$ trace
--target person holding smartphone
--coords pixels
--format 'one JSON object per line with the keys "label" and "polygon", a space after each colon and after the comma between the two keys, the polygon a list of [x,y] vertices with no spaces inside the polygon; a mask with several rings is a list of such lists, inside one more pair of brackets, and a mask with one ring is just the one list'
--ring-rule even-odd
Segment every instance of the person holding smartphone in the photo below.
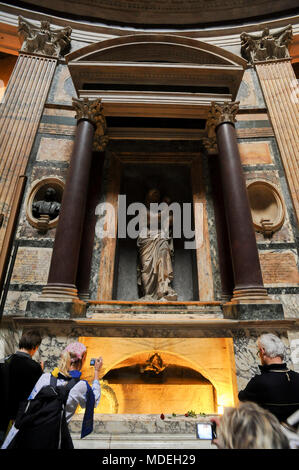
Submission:
{"label": "person holding smartphone", "polygon": [[[40,390],[45,386],[50,385],[51,380],[51,376],[57,378],[57,386],[65,385],[73,378],[78,379],[77,383],[72,387],[68,395],[65,408],[66,422],[69,423],[79,404],[83,408],[85,408],[85,412],[82,425],[81,438],[86,436],[92,432],[93,428],[93,420],[94,408],[96,408],[101,398],[101,388],[99,380],[99,374],[102,368],[103,362],[102,357],[96,358],[94,362],[94,376],[91,387],[87,381],[80,379],[82,367],[86,359],[87,350],[85,345],[79,342],[72,342],[62,352],[58,366],[50,373],[44,373],[37,382],[29,396],[28,400],[34,399]],[[16,435],[18,431],[13,425],[5,440],[2,449],[6,449]],[[68,442],[68,447],[60,447],[63,448],[73,448],[72,442]]]}

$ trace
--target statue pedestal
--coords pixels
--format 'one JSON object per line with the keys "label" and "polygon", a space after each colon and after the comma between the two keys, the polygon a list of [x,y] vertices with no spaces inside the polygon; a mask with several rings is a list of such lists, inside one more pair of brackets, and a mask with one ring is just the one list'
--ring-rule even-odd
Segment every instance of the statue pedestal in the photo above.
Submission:
{"label": "statue pedestal", "polygon": [[68,300],[57,300],[49,298],[47,298],[34,301],[28,301],[26,309],[25,317],[30,318],[54,319],[85,318],[86,316],[86,302],[82,301],[78,299]]}
{"label": "statue pedestal", "polygon": [[197,301],[191,302],[179,302],[175,301],[163,302],[117,301],[89,301],[86,317],[92,320],[113,319],[124,320],[143,319],[148,321],[152,320],[156,323],[163,322],[168,322],[172,320],[178,319],[182,320],[187,318],[192,319],[222,319],[223,315],[221,302],[214,301],[208,302],[201,302]]}
{"label": "statue pedestal", "polygon": [[223,308],[224,318],[228,319],[243,320],[247,321],[254,320],[284,320],[284,314],[283,305],[279,301],[271,300],[258,301],[260,300],[241,302],[233,301],[225,303],[222,308]]}

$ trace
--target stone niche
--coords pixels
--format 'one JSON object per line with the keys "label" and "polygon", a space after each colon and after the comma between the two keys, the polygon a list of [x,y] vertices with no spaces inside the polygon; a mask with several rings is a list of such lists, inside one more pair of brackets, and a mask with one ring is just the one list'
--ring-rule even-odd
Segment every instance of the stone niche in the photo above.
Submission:
{"label": "stone niche", "polygon": [[270,237],[273,233],[281,228],[285,219],[285,212],[284,203],[281,195],[277,188],[268,181],[260,180],[253,180],[247,186],[247,188],[254,227],[257,232],[263,233],[264,237]]}
{"label": "stone niche", "polygon": [[44,227],[41,218],[36,218],[33,213],[33,204],[39,201],[44,200],[45,196],[47,190],[51,188],[55,191],[55,199],[60,205],[62,198],[64,187],[64,182],[56,177],[47,177],[39,180],[34,181],[28,194],[25,206],[26,206],[26,215],[27,219],[31,226],[41,231],[45,231],[52,228],[56,227],[58,223],[58,216],[52,219],[46,217],[46,222]]}
{"label": "stone niche", "polygon": [[210,414],[221,412],[224,406],[234,406],[237,399],[235,365],[232,338],[226,338],[166,338],[92,338],[82,337],[78,339],[87,346],[88,355],[82,373],[82,377],[87,380],[92,381],[93,371],[90,365],[90,359],[102,355],[104,363],[103,368],[103,374],[101,378],[102,394],[96,413],[119,414],[184,414],[192,409],[197,414],[201,413]]}
{"label": "stone niche", "polygon": [[[166,195],[170,197],[171,202],[179,203],[181,207],[183,202],[191,203],[192,197],[190,178],[190,168],[186,165],[172,165],[146,164],[142,165],[128,164],[123,167],[121,189],[121,193],[126,195],[127,206],[137,201],[144,203],[146,192],[153,187],[158,187],[162,196]],[[131,239],[127,237],[124,239],[119,239],[116,253],[117,265],[114,282],[114,298],[117,300],[136,300],[143,295],[138,289],[137,280],[137,248],[136,239]],[[198,289],[196,273],[196,267],[195,250],[188,250],[184,249],[184,238],[173,238],[174,250],[173,266],[174,272],[173,288],[178,293],[178,300],[183,301],[194,300],[198,300]],[[127,220],[129,224],[130,217]]]}

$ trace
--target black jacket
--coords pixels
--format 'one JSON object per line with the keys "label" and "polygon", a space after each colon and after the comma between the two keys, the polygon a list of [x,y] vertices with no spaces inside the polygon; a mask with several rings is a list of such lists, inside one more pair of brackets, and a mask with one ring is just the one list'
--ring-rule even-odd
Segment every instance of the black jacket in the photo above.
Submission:
{"label": "black jacket", "polygon": [[42,369],[39,363],[30,358],[31,355],[18,351],[11,357],[9,368],[9,390],[8,407],[10,419],[15,419],[20,402],[27,400],[33,388],[37,381],[43,373]]}
{"label": "black jacket", "polygon": [[254,402],[273,413],[277,417],[280,422],[285,421],[292,414],[299,409],[299,374],[293,371],[288,369],[285,363],[274,364],[259,366],[262,375],[255,375],[249,382],[244,390],[240,391],[238,396],[240,401],[249,401]]}

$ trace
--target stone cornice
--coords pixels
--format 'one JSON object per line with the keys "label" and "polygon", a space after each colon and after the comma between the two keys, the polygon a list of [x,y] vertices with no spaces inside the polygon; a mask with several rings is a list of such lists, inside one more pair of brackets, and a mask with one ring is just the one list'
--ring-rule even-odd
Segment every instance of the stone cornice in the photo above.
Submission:
{"label": "stone cornice", "polygon": [[[81,23],[77,21],[51,16],[51,21],[53,25],[60,27],[70,26],[72,29],[72,40],[82,42],[89,44],[117,36],[146,32],[147,31],[117,27],[113,27],[102,24],[93,24]],[[49,19],[49,15],[24,9],[3,3],[0,3],[0,31],[4,39],[0,46],[0,50],[8,52],[12,54],[17,54],[19,48],[12,30],[18,26],[18,15],[25,15],[35,23]],[[233,26],[230,28],[225,28],[221,27],[201,30],[190,28],[183,31],[169,30],[167,34],[174,34],[187,37],[197,38],[203,41],[223,47],[234,52],[239,50],[240,42],[240,35],[244,30],[244,26]],[[287,24],[293,24],[293,35],[299,34],[299,20],[298,16],[290,16],[290,17],[259,23],[252,23],[245,26],[248,33],[255,33],[263,29],[268,25],[271,29],[284,27]]]}
{"label": "stone cornice", "polygon": [[83,329],[94,328],[96,336],[96,327],[100,331],[113,328],[115,329],[127,327],[131,329],[133,327],[156,328],[154,329],[168,328],[172,330],[180,330],[184,327],[188,328],[190,333],[190,325],[194,330],[198,328],[203,331],[203,335],[208,331],[215,330],[223,336],[227,335],[232,330],[238,330],[243,329],[254,330],[262,330],[266,329],[283,330],[291,329],[295,332],[299,327],[299,318],[274,319],[268,320],[240,320],[220,318],[209,318],[208,315],[190,320],[187,315],[182,315],[174,320],[173,315],[169,314],[166,317],[163,311],[163,319],[157,324],[157,315],[153,314],[148,314],[148,318],[139,318],[136,314],[130,318],[123,318],[123,315],[113,313],[113,317],[104,313],[101,318],[94,319],[78,318],[66,319],[56,318],[54,323],[52,318],[38,318],[11,316],[3,316],[2,321],[3,327],[12,325],[16,329],[26,326],[54,329],[65,327]]}

